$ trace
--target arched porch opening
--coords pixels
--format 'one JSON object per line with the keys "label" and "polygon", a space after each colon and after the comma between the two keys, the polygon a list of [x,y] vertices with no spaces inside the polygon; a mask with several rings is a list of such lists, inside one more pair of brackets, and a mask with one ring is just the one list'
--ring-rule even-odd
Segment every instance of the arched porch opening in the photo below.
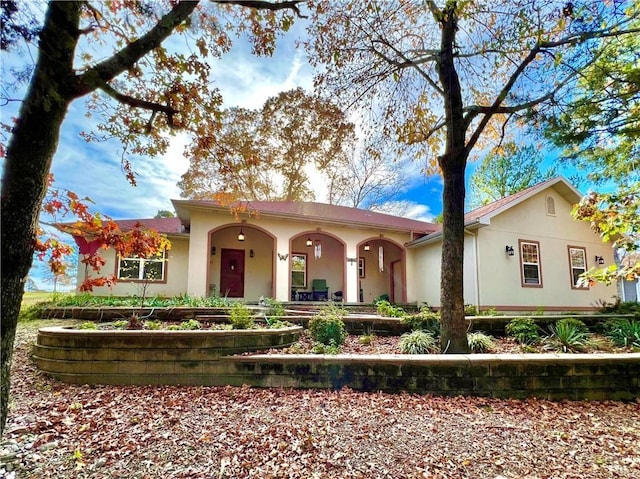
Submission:
{"label": "arched porch opening", "polygon": [[382,237],[373,237],[358,243],[358,272],[359,302],[371,303],[382,295],[387,295],[392,303],[401,303],[406,302],[406,251],[404,247],[395,241]]}
{"label": "arched porch opening", "polygon": [[244,223],[240,224],[224,225],[209,231],[208,236],[209,260],[207,277],[208,281],[208,296],[216,296],[243,299],[249,301],[256,301],[261,297],[275,297],[275,261],[276,239],[271,233],[257,226]]}
{"label": "arched porch opening", "polygon": [[[346,280],[345,276],[346,246],[343,240],[336,236],[326,232],[315,230],[300,233],[290,239],[290,263],[289,280],[291,292],[291,300],[341,300],[346,297]],[[327,287],[326,295],[318,294],[313,289],[314,280],[319,280],[315,284],[325,282]]]}

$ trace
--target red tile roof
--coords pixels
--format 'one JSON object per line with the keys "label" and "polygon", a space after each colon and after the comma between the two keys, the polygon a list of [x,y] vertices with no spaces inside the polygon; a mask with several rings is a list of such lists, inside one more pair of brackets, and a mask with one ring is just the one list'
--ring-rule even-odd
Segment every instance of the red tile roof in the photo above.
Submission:
{"label": "red tile roof", "polygon": [[147,228],[154,229],[160,233],[171,234],[183,233],[182,225],[180,219],[176,217],[172,218],[152,218],[140,219],[114,220],[123,231],[131,230],[137,222]]}

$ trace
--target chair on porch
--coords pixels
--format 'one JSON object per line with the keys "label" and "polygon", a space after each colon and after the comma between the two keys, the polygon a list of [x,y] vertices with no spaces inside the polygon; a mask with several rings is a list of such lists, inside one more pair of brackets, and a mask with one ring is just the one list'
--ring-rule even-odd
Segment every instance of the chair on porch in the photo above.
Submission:
{"label": "chair on porch", "polygon": [[328,288],[327,284],[326,279],[312,279],[312,293],[313,301],[320,301],[324,300],[324,301],[328,300]]}

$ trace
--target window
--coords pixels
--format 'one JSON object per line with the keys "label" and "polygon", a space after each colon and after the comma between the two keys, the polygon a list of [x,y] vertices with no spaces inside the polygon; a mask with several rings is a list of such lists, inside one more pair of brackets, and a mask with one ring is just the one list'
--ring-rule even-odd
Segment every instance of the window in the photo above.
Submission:
{"label": "window", "polygon": [[529,241],[519,240],[522,281],[522,286],[529,287],[542,287],[541,267],[539,247],[539,242],[535,241]]}
{"label": "window", "polygon": [[553,197],[551,196],[547,196],[546,199],[546,211],[547,215],[554,216],[555,216],[555,201]]}
{"label": "window", "polygon": [[584,247],[569,246],[568,248],[572,290],[573,289],[588,289],[588,286],[584,286],[579,284],[580,275],[586,272],[586,251]]}
{"label": "window", "polygon": [[306,269],[307,259],[307,254],[295,253],[292,255],[291,272],[291,286],[295,288],[306,288],[307,284],[307,273]]}
{"label": "window", "polygon": [[365,258],[361,257],[360,256],[358,264],[358,268],[359,278],[364,278],[365,276]]}
{"label": "window", "polygon": [[150,258],[121,258],[119,262],[117,278],[122,280],[147,281],[161,282],[165,280],[165,257],[164,252]]}

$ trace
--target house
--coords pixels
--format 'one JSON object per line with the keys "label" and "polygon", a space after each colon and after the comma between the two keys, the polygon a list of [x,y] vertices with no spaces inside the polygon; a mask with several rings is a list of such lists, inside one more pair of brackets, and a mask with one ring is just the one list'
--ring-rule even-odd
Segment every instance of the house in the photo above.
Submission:
{"label": "house", "polygon": [[[354,208],[310,202],[250,202],[250,213],[233,211],[228,207],[211,201],[172,200],[178,218],[117,221],[126,230],[138,221],[168,235],[173,245],[164,259],[117,258],[114,252],[103,252],[107,262],[104,272],[114,272],[120,281],[112,289],[100,288],[94,294],[134,295],[144,284],[148,294],[205,296],[212,295],[255,301],[262,297],[272,297],[282,301],[338,299],[351,303],[368,303],[386,293],[393,302],[439,305],[442,231],[440,225]],[[579,201],[581,194],[561,176],[470,212],[465,217],[465,303],[506,311],[565,310],[580,311],[593,309],[598,300],[610,300],[616,293],[616,286],[581,287],[577,283],[578,276],[595,264],[614,262],[611,245],[603,243],[586,222],[575,221],[570,214],[573,205]],[[153,271],[153,281],[144,280],[148,271]]]}

